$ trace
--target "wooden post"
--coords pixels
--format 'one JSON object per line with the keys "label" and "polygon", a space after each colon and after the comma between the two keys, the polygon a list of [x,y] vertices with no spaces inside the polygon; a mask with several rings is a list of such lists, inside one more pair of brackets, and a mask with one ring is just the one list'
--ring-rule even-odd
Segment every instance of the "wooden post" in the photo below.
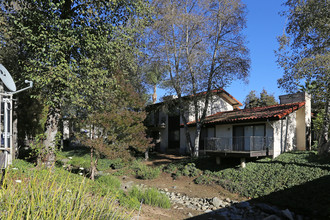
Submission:
{"label": "wooden post", "polygon": [[221,163],[220,157],[216,157],[216,164],[218,165],[222,164]]}
{"label": "wooden post", "polygon": [[241,158],[241,167],[244,168],[246,167],[245,158]]}

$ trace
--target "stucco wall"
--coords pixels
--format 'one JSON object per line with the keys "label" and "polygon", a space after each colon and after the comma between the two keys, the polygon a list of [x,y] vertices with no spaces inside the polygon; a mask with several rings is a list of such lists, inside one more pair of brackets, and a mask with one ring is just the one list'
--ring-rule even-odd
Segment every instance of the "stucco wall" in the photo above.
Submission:
{"label": "stucco wall", "polygon": [[274,154],[273,156],[274,158],[281,154],[281,153],[296,149],[297,145],[297,131],[296,116],[296,112],[290,114],[286,117],[280,120],[274,121],[272,122],[274,129]]}
{"label": "stucco wall", "polygon": [[305,133],[306,135],[305,117],[305,107],[300,109],[296,112],[297,118],[297,149],[300,150],[305,150],[306,148]]}
{"label": "stucco wall", "polygon": [[[233,106],[231,105],[223,99],[218,95],[212,95],[210,99],[209,104],[207,110],[206,116],[208,116],[214,114],[218,112],[227,111],[233,110]],[[187,117],[189,121],[195,121],[195,117],[194,108],[195,110],[192,100],[189,104],[189,110],[185,117]],[[202,110],[204,107],[204,99],[198,101],[198,105],[200,106],[200,110],[199,114],[201,117],[202,111]]]}

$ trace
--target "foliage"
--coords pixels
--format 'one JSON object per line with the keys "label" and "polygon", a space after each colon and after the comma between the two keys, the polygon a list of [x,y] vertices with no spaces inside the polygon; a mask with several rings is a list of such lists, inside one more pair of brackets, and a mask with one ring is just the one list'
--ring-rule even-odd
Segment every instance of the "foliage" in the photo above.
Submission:
{"label": "foliage", "polygon": [[[199,141],[201,126],[205,117],[210,96],[211,90],[227,86],[234,80],[239,79],[243,80],[247,77],[250,65],[249,54],[242,31],[245,25],[245,5],[239,0],[222,0],[218,1],[208,0],[189,0],[184,2],[178,1],[158,0],[153,2],[154,7],[156,11],[155,20],[150,31],[150,41],[149,48],[153,59],[158,61],[166,67],[167,72],[164,84],[171,93],[175,93],[178,97],[178,105],[185,129],[188,146],[192,156],[198,156],[199,148]],[[194,143],[191,141],[189,132],[187,130],[187,122],[186,113],[188,109],[193,112],[197,126]],[[188,94],[192,99],[191,103],[185,103],[181,98]],[[196,95],[200,92],[206,92],[204,96]]]}
{"label": "foliage", "polygon": [[195,183],[198,184],[209,185],[213,183],[214,182],[214,178],[213,178],[209,175],[205,174],[207,175],[201,175],[199,176],[195,179],[194,180]]}
{"label": "foliage", "polygon": [[256,91],[254,90],[251,91],[246,97],[244,102],[245,106],[245,108],[250,108],[268,106],[278,104],[278,103],[275,99],[274,95],[269,95],[265,89],[263,89],[258,98],[257,94],[256,96]]}
{"label": "foliage", "polygon": [[106,170],[110,168],[113,169],[120,169],[126,166],[128,164],[125,161],[120,158],[113,159],[109,159],[105,158],[104,159],[100,159],[98,163],[97,169],[100,170]]}
{"label": "foliage", "polygon": [[171,163],[166,166],[164,166],[163,171],[164,172],[169,173],[173,173],[177,171],[177,167],[176,164],[172,163]]}
{"label": "foliage", "polygon": [[[117,1],[113,2],[105,1],[101,2],[70,0],[50,1],[39,1],[35,0],[19,1],[6,0],[1,2],[1,21],[3,25],[0,25],[1,47],[0,61],[9,66],[9,71],[16,77],[21,85],[25,78],[34,81],[34,87],[29,96],[48,108],[46,116],[45,131],[46,135],[45,146],[50,155],[54,149],[54,139],[58,129],[59,121],[62,116],[72,117],[73,115],[65,115],[63,108],[68,105],[74,108],[74,116],[81,115],[94,108],[101,109],[106,102],[102,99],[106,93],[113,91],[113,96],[117,95],[113,87],[117,84],[114,74],[124,75],[134,83],[140,80],[132,80],[134,65],[139,54],[140,44],[139,40],[142,35],[142,29],[150,22],[148,2],[142,0],[134,1]],[[46,159],[55,157],[47,155]],[[2,52],[12,51],[8,54]]]}
{"label": "foliage", "polygon": [[196,167],[194,163],[189,163],[183,167],[184,168],[179,171],[185,176],[194,177],[200,174],[200,172]]}
{"label": "foliage", "polygon": [[138,94],[134,92],[134,90],[131,85],[121,78],[117,78],[119,83],[115,88],[118,92],[115,97],[112,93],[105,97],[104,98],[104,102],[109,103],[99,110],[95,109],[91,111],[87,119],[80,124],[80,127],[84,128],[90,132],[81,134],[78,138],[84,146],[88,146],[91,150],[91,158],[96,157],[95,161],[91,161],[91,177],[93,180],[93,175],[97,166],[97,162],[101,155],[105,155],[109,159],[120,158],[130,159],[130,149],[132,148],[138,151],[144,151],[151,145],[150,140],[146,138],[145,129],[143,122],[145,118],[145,112],[141,110],[144,105]]}
{"label": "foliage", "polygon": [[[89,185],[88,180],[79,178],[79,179],[63,171],[39,170],[35,169],[28,175],[11,168],[8,171],[0,190],[0,205],[1,209],[0,216],[1,219],[19,219],[23,218],[40,219],[51,219],[55,217],[62,219],[71,217],[86,219],[92,218],[99,219],[128,219],[130,218],[124,210],[118,208],[115,204],[115,198],[110,195],[102,196],[98,194],[91,195],[89,192]],[[22,164],[22,162],[16,163],[12,166]]]}
{"label": "foliage", "polygon": [[159,167],[150,167],[146,165],[141,163],[137,168],[136,170],[136,174],[137,178],[144,179],[155,179],[159,176],[161,172],[161,168]]}
{"label": "foliage", "polygon": [[229,168],[218,172],[214,172],[210,175],[216,182],[232,192],[238,193],[246,197],[250,197],[255,198],[267,195],[273,192],[285,189],[288,189],[294,186],[300,185],[305,183],[330,174],[329,159],[319,159],[315,152],[295,152],[293,153],[285,153],[273,160],[265,159],[254,162],[247,163],[246,168]]}
{"label": "foliage", "polygon": [[155,206],[163,208],[167,208],[167,209],[171,207],[171,204],[169,199],[165,194],[161,193],[157,190],[153,188],[142,190],[135,186],[135,187],[132,188],[129,193],[130,196],[138,198],[139,201],[141,201],[146,204]]}
{"label": "foliage", "polygon": [[305,84],[304,89],[311,93],[316,103],[323,103],[320,105],[314,105],[316,112],[320,111],[323,107],[325,113],[322,122],[322,128],[319,135],[321,137],[318,141],[320,154],[329,154],[330,150],[329,138],[330,116],[330,69],[328,64],[330,60],[329,47],[329,30],[328,25],[330,21],[328,14],[330,5],[329,1],[289,0],[284,4],[289,8],[282,14],[287,17],[288,23],[284,34],[278,38],[280,45],[276,54],[278,63],[284,71],[282,78],[278,80],[279,86],[291,92],[296,91],[301,84]]}
{"label": "foliage", "polygon": [[[104,176],[99,176],[95,181],[97,185],[95,185],[99,188],[96,190],[102,194],[102,195],[106,195],[110,192],[113,194],[115,194],[119,192],[120,190],[121,182],[116,177],[109,175],[102,175]],[[123,196],[122,196],[118,198],[121,200]]]}

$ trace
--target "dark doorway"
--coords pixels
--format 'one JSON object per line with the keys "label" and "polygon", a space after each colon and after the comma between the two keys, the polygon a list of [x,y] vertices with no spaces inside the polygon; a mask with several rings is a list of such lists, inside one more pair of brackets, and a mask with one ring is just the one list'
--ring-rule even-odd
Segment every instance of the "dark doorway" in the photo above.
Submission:
{"label": "dark doorway", "polygon": [[171,149],[179,149],[180,147],[180,116],[169,116],[168,121],[168,148]]}

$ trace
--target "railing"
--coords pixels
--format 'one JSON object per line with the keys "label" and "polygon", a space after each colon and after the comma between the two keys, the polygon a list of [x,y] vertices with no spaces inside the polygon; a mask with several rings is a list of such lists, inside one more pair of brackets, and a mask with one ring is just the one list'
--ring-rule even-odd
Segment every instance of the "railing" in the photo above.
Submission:
{"label": "railing", "polygon": [[273,138],[271,137],[255,136],[242,136],[238,137],[217,137],[207,138],[205,139],[204,148],[205,151],[255,151],[272,150],[273,148]]}

